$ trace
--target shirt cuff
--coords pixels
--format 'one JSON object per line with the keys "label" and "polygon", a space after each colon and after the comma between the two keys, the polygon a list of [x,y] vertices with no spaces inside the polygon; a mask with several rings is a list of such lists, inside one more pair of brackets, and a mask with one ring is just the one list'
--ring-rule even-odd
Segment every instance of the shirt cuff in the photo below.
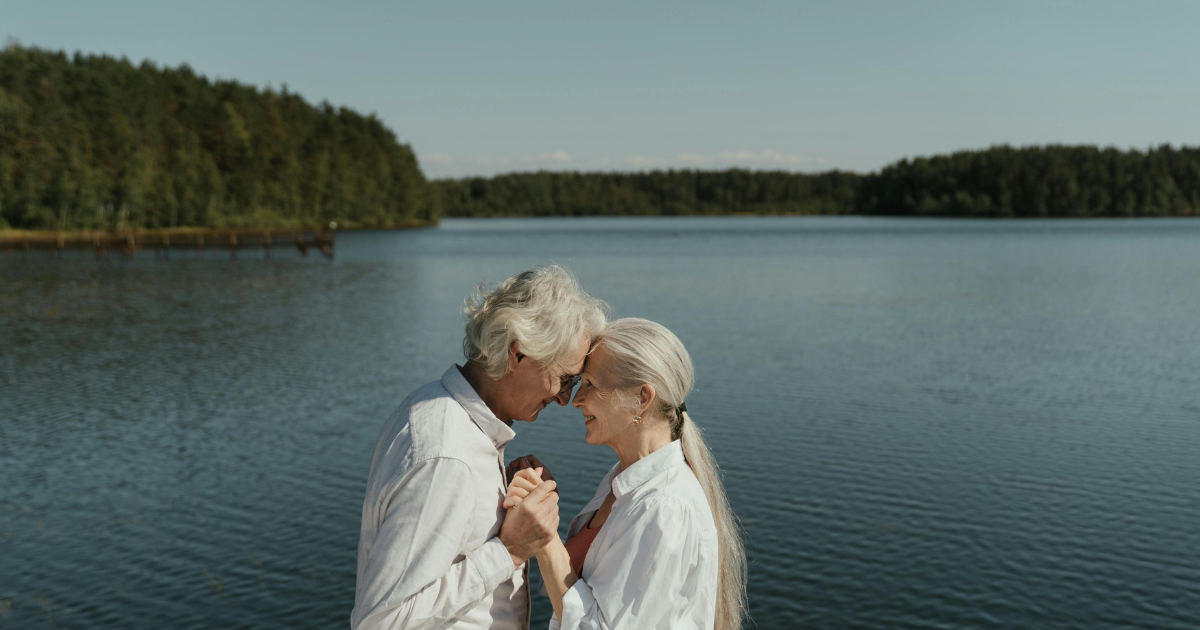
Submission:
{"label": "shirt cuff", "polygon": [[486,587],[486,592],[490,592],[503,582],[512,578],[516,570],[507,549],[498,537],[493,537],[479,547],[468,554]]}
{"label": "shirt cuff", "polygon": [[569,629],[578,628],[581,624],[584,618],[596,605],[591,589],[583,579],[578,579],[564,595],[562,605],[562,620],[561,627]]}

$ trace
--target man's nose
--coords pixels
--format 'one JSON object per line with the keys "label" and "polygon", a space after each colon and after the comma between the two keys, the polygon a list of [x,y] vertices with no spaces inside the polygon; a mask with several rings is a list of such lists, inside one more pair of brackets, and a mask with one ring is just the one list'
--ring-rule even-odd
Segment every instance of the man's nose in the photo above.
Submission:
{"label": "man's nose", "polygon": [[554,397],[560,406],[565,406],[571,399],[572,389],[563,389]]}

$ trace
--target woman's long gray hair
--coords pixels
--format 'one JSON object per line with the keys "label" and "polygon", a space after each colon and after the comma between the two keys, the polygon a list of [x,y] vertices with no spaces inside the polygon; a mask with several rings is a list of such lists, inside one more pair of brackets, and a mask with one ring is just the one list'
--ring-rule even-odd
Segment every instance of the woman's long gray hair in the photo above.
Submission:
{"label": "woman's long gray hair", "polygon": [[626,391],[649,383],[656,391],[656,403],[648,412],[648,420],[657,419],[669,424],[673,439],[679,439],[686,460],[702,487],[712,511],[718,534],[719,558],[715,630],[740,630],[746,607],[746,557],[738,525],[725,493],[719,468],[699,429],[686,411],[678,411],[694,385],[694,368],[689,355],[680,340],[664,326],[644,319],[624,318],[610,322],[596,338],[596,346],[603,345],[611,359],[611,370],[618,389]]}

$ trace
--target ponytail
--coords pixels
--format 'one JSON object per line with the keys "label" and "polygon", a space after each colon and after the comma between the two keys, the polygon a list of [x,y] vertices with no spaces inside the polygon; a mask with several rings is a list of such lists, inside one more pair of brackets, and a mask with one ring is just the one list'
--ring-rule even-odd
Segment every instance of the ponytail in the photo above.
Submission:
{"label": "ponytail", "polygon": [[735,515],[730,506],[723,486],[720,471],[700,429],[685,411],[679,414],[679,438],[685,459],[702,487],[712,512],[718,535],[718,550],[719,560],[715,630],[739,630],[747,605],[746,581],[747,567],[745,551]]}

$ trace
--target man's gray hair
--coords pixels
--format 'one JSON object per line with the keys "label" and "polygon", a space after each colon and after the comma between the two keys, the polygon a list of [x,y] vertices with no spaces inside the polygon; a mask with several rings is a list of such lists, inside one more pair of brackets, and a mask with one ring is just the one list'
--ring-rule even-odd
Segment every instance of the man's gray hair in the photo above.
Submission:
{"label": "man's gray hair", "polygon": [[534,268],[509,278],[490,290],[482,283],[465,302],[465,313],[468,318],[463,346],[465,358],[482,363],[490,377],[499,378],[508,372],[508,352],[513,341],[517,342],[520,352],[536,361],[545,369],[560,362],[577,350],[580,338],[585,335],[591,340],[606,324],[608,307],[603,301],[593,298],[583,291],[572,274],[560,266],[552,264]]}

